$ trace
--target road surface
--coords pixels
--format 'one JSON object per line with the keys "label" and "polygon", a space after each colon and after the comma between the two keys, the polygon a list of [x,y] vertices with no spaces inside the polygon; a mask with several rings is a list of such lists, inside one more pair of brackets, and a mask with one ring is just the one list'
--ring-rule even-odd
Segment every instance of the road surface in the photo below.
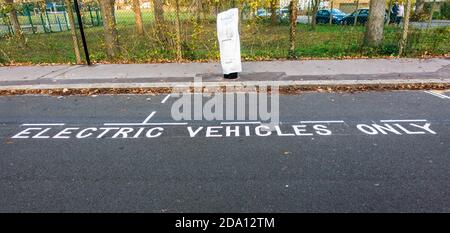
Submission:
{"label": "road surface", "polygon": [[390,92],[339,93],[310,93],[280,96],[280,126],[271,128],[263,122],[243,120],[196,121],[192,120],[176,121],[171,118],[171,107],[178,99],[168,95],[146,96],[127,95],[113,96],[0,96],[0,212],[413,212],[450,212],[450,92],[396,91]]}

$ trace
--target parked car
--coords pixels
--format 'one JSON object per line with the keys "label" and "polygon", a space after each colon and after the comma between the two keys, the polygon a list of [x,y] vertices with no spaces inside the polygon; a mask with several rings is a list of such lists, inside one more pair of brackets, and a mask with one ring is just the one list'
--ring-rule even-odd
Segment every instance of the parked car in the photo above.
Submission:
{"label": "parked car", "polygon": [[[267,17],[271,16],[271,12],[263,8],[261,8],[256,11],[256,16],[261,17]],[[280,17],[280,12],[281,14],[281,18],[287,18],[289,14],[289,9],[287,8],[283,8],[282,7],[281,12],[278,8],[275,12],[277,17]]]}
{"label": "parked car", "polygon": [[[355,16],[357,19],[357,24],[361,24],[363,25],[367,22],[369,15],[369,9],[360,9],[356,10],[349,15],[348,15],[343,18],[342,19],[340,23],[346,25],[353,25],[355,20]],[[386,10],[385,17],[385,23],[389,20],[387,11]]]}
{"label": "parked car", "polygon": [[287,8],[281,8],[281,12],[279,9],[276,10],[276,14],[279,18],[280,14],[281,13],[281,18],[283,19],[288,18],[289,14],[289,9]]}
{"label": "parked car", "polygon": [[263,9],[258,9],[256,12],[256,16],[261,17],[267,17],[271,15],[267,10]]}
{"label": "parked car", "polygon": [[316,15],[316,22],[319,23],[325,23],[325,24],[329,23],[330,19],[330,16],[332,16],[332,23],[335,24],[340,24],[340,22],[347,14],[337,9],[331,9],[333,10],[327,9],[322,9],[324,10],[319,10]]}
{"label": "parked car", "polygon": [[345,17],[341,19],[341,24],[348,25],[353,25],[356,17],[357,19],[357,24],[364,24],[367,22],[369,13],[369,9],[358,9],[353,12]]}
{"label": "parked car", "polygon": [[141,4],[141,8],[148,9],[152,6],[151,5],[150,2],[145,2]]}

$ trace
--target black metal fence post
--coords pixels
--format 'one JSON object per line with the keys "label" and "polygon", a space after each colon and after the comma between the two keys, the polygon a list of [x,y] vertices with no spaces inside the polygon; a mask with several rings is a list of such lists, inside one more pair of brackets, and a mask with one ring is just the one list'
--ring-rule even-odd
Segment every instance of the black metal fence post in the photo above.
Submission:
{"label": "black metal fence post", "polygon": [[78,23],[80,31],[82,42],[86,59],[87,65],[91,65],[88,49],[84,32],[82,20],[80,11],[79,7],[78,2],[77,0],[74,0],[75,9],[78,21]]}

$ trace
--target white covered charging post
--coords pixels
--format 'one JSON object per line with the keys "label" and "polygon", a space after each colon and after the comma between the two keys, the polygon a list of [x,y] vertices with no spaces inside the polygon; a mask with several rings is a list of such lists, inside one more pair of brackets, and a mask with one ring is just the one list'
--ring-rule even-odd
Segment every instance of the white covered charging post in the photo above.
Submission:
{"label": "white covered charging post", "polygon": [[223,74],[227,75],[240,72],[242,71],[240,44],[238,25],[239,16],[237,7],[229,10],[219,13],[217,17],[217,31],[220,50],[220,57],[223,73]]}

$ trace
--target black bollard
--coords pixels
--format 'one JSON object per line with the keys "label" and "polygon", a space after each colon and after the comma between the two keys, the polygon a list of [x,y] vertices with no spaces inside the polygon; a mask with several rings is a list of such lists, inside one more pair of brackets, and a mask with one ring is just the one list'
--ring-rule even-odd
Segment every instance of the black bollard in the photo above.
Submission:
{"label": "black bollard", "polygon": [[224,78],[227,79],[237,79],[238,78],[238,74],[236,71],[235,73],[225,74],[224,73]]}

